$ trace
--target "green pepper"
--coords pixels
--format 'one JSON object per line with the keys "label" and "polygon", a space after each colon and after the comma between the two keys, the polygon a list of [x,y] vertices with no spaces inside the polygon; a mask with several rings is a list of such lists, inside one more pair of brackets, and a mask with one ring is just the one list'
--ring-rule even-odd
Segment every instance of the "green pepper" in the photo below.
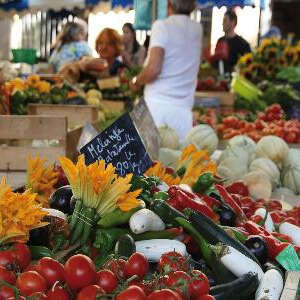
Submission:
{"label": "green pepper", "polygon": [[113,227],[118,225],[122,225],[128,223],[129,220],[132,215],[139,210],[145,207],[145,205],[143,202],[142,204],[131,210],[127,212],[123,212],[121,209],[117,208],[110,213],[107,214],[101,218],[98,222],[98,224],[100,227],[107,228]]}
{"label": "green pepper", "polygon": [[198,178],[196,182],[193,186],[192,188],[194,192],[199,193],[203,193],[209,189],[214,183],[218,183],[220,181],[214,177],[213,173],[209,172],[206,172],[206,173],[201,174]]}
{"label": "green pepper", "polygon": [[166,192],[165,192],[159,191],[161,192],[157,192],[153,195],[153,199],[155,199],[167,201],[170,197],[168,193]]}
{"label": "green pepper", "polygon": [[115,244],[122,235],[129,233],[129,229],[117,228],[110,228],[108,229],[97,229],[95,235],[95,239],[93,245],[96,249],[97,248],[101,249],[101,254],[103,255],[107,255],[114,251]]}

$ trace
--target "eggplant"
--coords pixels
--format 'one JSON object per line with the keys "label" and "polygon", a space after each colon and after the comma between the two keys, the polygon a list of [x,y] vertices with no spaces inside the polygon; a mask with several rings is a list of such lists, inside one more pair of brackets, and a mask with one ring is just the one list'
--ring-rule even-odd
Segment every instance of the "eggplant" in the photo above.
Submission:
{"label": "eggplant", "polygon": [[29,235],[29,239],[28,244],[32,246],[44,246],[48,247],[49,243],[50,229],[50,225],[46,225],[46,226],[41,227],[30,230]]}
{"label": "eggplant", "polygon": [[222,203],[218,212],[218,214],[220,218],[220,224],[224,226],[228,226],[232,227],[235,226],[236,216],[235,212],[227,205],[223,203]]}
{"label": "eggplant", "polygon": [[72,214],[73,210],[70,205],[71,199],[73,195],[71,187],[69,185],[58,188],[50,197],[50,207],[54,209],[56,209],[66,214]]}
{"label": "eggplant", "polygon": [[245,242],[245,246],[255,255],[259,262],[263,265],[267,262],[268,256],[268,252],[267,245],[263,238],[257,235],[251,235],[253,236],[249,236],[247,240]]}

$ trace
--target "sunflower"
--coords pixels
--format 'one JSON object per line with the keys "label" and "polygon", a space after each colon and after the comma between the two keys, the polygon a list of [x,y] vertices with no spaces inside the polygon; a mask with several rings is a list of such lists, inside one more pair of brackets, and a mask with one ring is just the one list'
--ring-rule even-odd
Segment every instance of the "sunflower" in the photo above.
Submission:
{"label": "sunflower", "polygon": [[263,78],[261,77],[265,76],[266,71],[265,70],[264,65],[260,63],[253,63],[253,64],[249,66],[249,70],[252,74],[252,76],[259,78]]}
{"label": "sunflower", "polygon": [[274,60],[277,56],[278,52],[278,48],[274,47],[270,47],[266,49],[264,53],[264,57],[268,60]]}
{"label": "sunflower", "polygon": [[286,47],[283,52],[282,56],[284,57],[288,64],[289,65],[295,64],[293,63],[295,62],[297,58],[297,54],[294,47]]}
{"label": "sunflower", "polygon": [[45,215],[49,214],[43,210],[36,200],[37,194],[33,193],[29,190],[27,190],[23,193],[16,193],[12,192],[11,188],[7,186],[5,178],[3,178],[0,185],[0,244],[4,243],[17,241],[22,242],[26,242],[29,237],[29,230],[49,224],[41,221]]}
{"label": "sunflower", "polygon": [[270,46],[272,43],[272,39],[264,39],[261,43],[259,47],[257,48],[257,52],[261,54],[262,53],[264,52],[266,48]]}
{"label": "sunflower", "polygon": [[27,179],[26,188],[31,190],[37,194],[36,200],[44,207],[49,207],[49,198],[54,190],[54,186],[57,182],[58,178],[58,173],[54,171],[54,165],[45,166],[46,160],[38,157],[32,158],[28,157],[27,168]]}
{"label": "sunflower", "polygon": [[166,170],[163,166],[161,162],[157,162],[155,165],[146,171],[145,175],[150,177],[151,176],[155,176],[159,178],[164,182],[170,186],[173,185],[177,185],[179,184],[181,180],[180,177],[174,177],[166,172]]}
{"label": "sunflower", "polygon": [[246,67],[250,65],[253,62],[254,58],[253,53],[248,53],[244,55],[239,59],[238,66],[241,67],[246,66]]}
{"label": "sunflower", "polygon": [[25,85],[24,81],[20,78],[16,78],[10,81],[5,83],[6,87],[10,92],[10,94],[11,94],[17,91],[24,91],[25,89]]}
{"label": "sunflower", "polygon": [[51,88],[50,82],[49,84],[47,81],[41,81],[37,83],[36,87],[40,93],[49,93]]}
{"label": "sunflower", "polygon": [[251,81],[253,79],[253,75],[251,65],[249,66],[248,67],[241,70],[240,73],[245,79],[246,77],[246,79]]}
{"label": "sunflower", "polygon": [[281,56],[278,61],[279,65],[282,67],[287,67],[288,66],[288,62],[285,57]]}

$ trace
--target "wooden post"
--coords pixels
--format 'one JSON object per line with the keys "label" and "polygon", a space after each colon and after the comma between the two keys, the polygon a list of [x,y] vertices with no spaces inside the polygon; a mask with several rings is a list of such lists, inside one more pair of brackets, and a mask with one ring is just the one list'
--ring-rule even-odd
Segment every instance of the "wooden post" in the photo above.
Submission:
{"label": "wooden post", "polygon": [[152,23],[154,23],[154,22],[157,18],[158,1],[159,0],[152,0]]}

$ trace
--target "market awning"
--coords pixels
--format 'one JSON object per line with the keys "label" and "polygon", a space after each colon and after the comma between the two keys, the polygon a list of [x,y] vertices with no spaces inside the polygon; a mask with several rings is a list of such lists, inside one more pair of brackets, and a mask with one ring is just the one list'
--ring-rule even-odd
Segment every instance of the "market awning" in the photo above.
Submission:
{"label": "market awning", "polygon": [[98,5],[100,2],[104,2],[108,3],[110,0],[3,0],[0,3],[0,15],[13,13],[18,12],[30,11],[47,10],[51,9],[52,10],[59,11],[63,9],[72,9],[76,7],[81,8]]}
{"label": "market awning", "polygon": [[[241,6],[241,7],[248,6],[259,6],[262,8],[266,7],[265,6],[265,0],[197,0],[198,3],[200,8],[217,7],[228,6],[226,7]],[[117,7],[122,7],[126,8],[131,7],[133,6],[134,0],[112,0],[112,8]]]}

